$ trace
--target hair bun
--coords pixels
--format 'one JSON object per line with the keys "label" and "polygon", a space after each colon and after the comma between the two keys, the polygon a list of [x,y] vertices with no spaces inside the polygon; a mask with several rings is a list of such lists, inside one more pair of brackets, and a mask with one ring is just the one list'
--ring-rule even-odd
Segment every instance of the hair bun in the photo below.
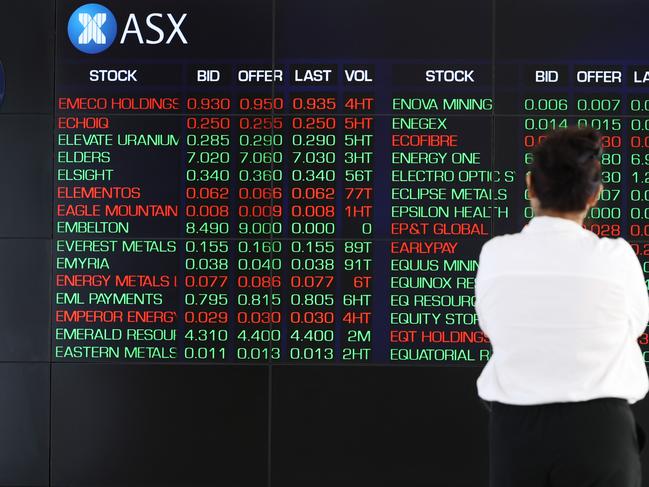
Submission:
{"label": "hair bun", "polygon": [[601,157],[601,146],[599,133],[593,129],[572,127],[564,130],[558,130],[549,134],[545,140],[534,149],[534,158],[532,166],[532,179],[534,188],[541,203],[542,207],[566,211],[579,211],[585,208],[587,198],[593,194],[593,182],[597,182],[600,171],[600,165],[595,161]]}

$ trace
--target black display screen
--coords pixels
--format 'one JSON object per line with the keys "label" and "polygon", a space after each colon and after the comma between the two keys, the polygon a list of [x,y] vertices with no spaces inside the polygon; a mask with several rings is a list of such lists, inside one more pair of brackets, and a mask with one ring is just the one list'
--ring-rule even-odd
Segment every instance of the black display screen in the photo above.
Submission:
{"label": "black display screen", "polygon": [[[552,128],[590,125],[604,134],[604,193],[584,224],[601,237],[626,237],[649,272],[649,89],[646,21],[649,5],[639,0],[512,1],[348,0],[108,0],[95,4],[62,0],[0,1],[0,388],[0,486],[313,486],[482,486],[488,480],[488,413],[477,397],[475,382],[492,351],[474,312],[474,286],[481,246],[493,236],[520,231],[532,216],[524,184],[533,146]],[[640,424],[649,423],[642,401],[634,408]],[[638,339],[647,359],[647,334]]]}
{"label": "black display screen", "polygon": [[55,108],[53,315],[53,361],[155,361],[481,364],[491,356],[488,338],[480,331],[474,309],[474,284],[481,244],[495,235],[519,231],[532,216],[524,189],[524,175],[531,162],[531,150],[548,130],[573,125],[593,127],[603,132],[603,201],[589,212],[586,227],[601,236],[629,238],[640,257],[649,252],[643,241],[649,233],[645,166],[649,163],[648,66],[631,57],[604,59],[584,41],[583,55],[541,50],[529,33],[492,29],[492,6],[463,1],[440,7],[415,1],[407,8],[380,1],[367,11],[365,2],[320,5],[282,0],[273,13],[270,2],[211,2],[193,1],[79,6],[74,2],[59,2],[58,21],[69,33],[57,37]]}

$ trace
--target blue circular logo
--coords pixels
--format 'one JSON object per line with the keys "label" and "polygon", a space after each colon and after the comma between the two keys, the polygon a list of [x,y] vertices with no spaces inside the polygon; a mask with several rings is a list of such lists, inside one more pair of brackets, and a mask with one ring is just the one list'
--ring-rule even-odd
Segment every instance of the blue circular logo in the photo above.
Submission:
{"label": "blue circular logo", "polygon": [[116,38],[117,30],[117,24],[114,16],[110,10],[101,5],[92,3],[84,5],[76,9],[69,18],[68,27],[68,35],[71,42],[77,49],[85,53],[92,54],[96,54],[104,51],[110,47]]}

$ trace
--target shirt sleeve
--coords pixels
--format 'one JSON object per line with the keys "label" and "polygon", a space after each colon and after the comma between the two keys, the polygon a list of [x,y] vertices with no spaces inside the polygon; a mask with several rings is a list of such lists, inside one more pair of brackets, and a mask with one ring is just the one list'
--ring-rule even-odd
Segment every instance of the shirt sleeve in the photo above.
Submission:
{"label": "shirt sleeve", "polygon": [[627,289],[627,298],[630,326],[632,327],[634,334],[638,337],[644,333],[649,319],[649,295],[647,291],[647,287],[642,269],[637,257],[631,246],[625,240],[624,243],[626,259],[626,276],[625,280]]}

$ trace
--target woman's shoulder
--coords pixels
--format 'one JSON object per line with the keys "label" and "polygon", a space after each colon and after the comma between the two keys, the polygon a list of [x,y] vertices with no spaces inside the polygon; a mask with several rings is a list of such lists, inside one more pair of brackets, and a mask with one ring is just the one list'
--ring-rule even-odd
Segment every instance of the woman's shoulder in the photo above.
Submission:
{"label": "woman's shoulder", "polygon": [[514,233],[495,236],[485,242],[482,246],[480,251],[479,260],[481,266],[489,266],[493,263],[500,263],[513,260],[517,256],[526,252],[527,247],[520,233]]}
{"label": "woman's shoulder", "polygon": [[621,257],[619,256],[637,258],[635,250],[630,243],[621,237],[614,238],[606,237],[600,237],[596,239],[598,250],[612,257]]}
{"label": "woman's shoulder", "polygon": [[484,243],[480,252],[480,259],[503,258],[510,260],[521,254],[529,255],[530,253],[543,255],[549,252],[554,255],[563,254],[577,254],[584,257],[588,255],[599,258],[607,257],[615,261],[622,259],[636,258],[636,252],[624,238],[599,237],[591,232],[585,230],[582,234],[573,236],[570,240],[556,239],[539,239],[521,232],[495,236]]}
{"label": "woman's shoulder", "polygon": [[524,238],[523,233],[516,233],[506,234],[495,236],[485,242],[482,247],[482,252],[486,252],[495,251],[513,246],[516,246],[524,243]]}

